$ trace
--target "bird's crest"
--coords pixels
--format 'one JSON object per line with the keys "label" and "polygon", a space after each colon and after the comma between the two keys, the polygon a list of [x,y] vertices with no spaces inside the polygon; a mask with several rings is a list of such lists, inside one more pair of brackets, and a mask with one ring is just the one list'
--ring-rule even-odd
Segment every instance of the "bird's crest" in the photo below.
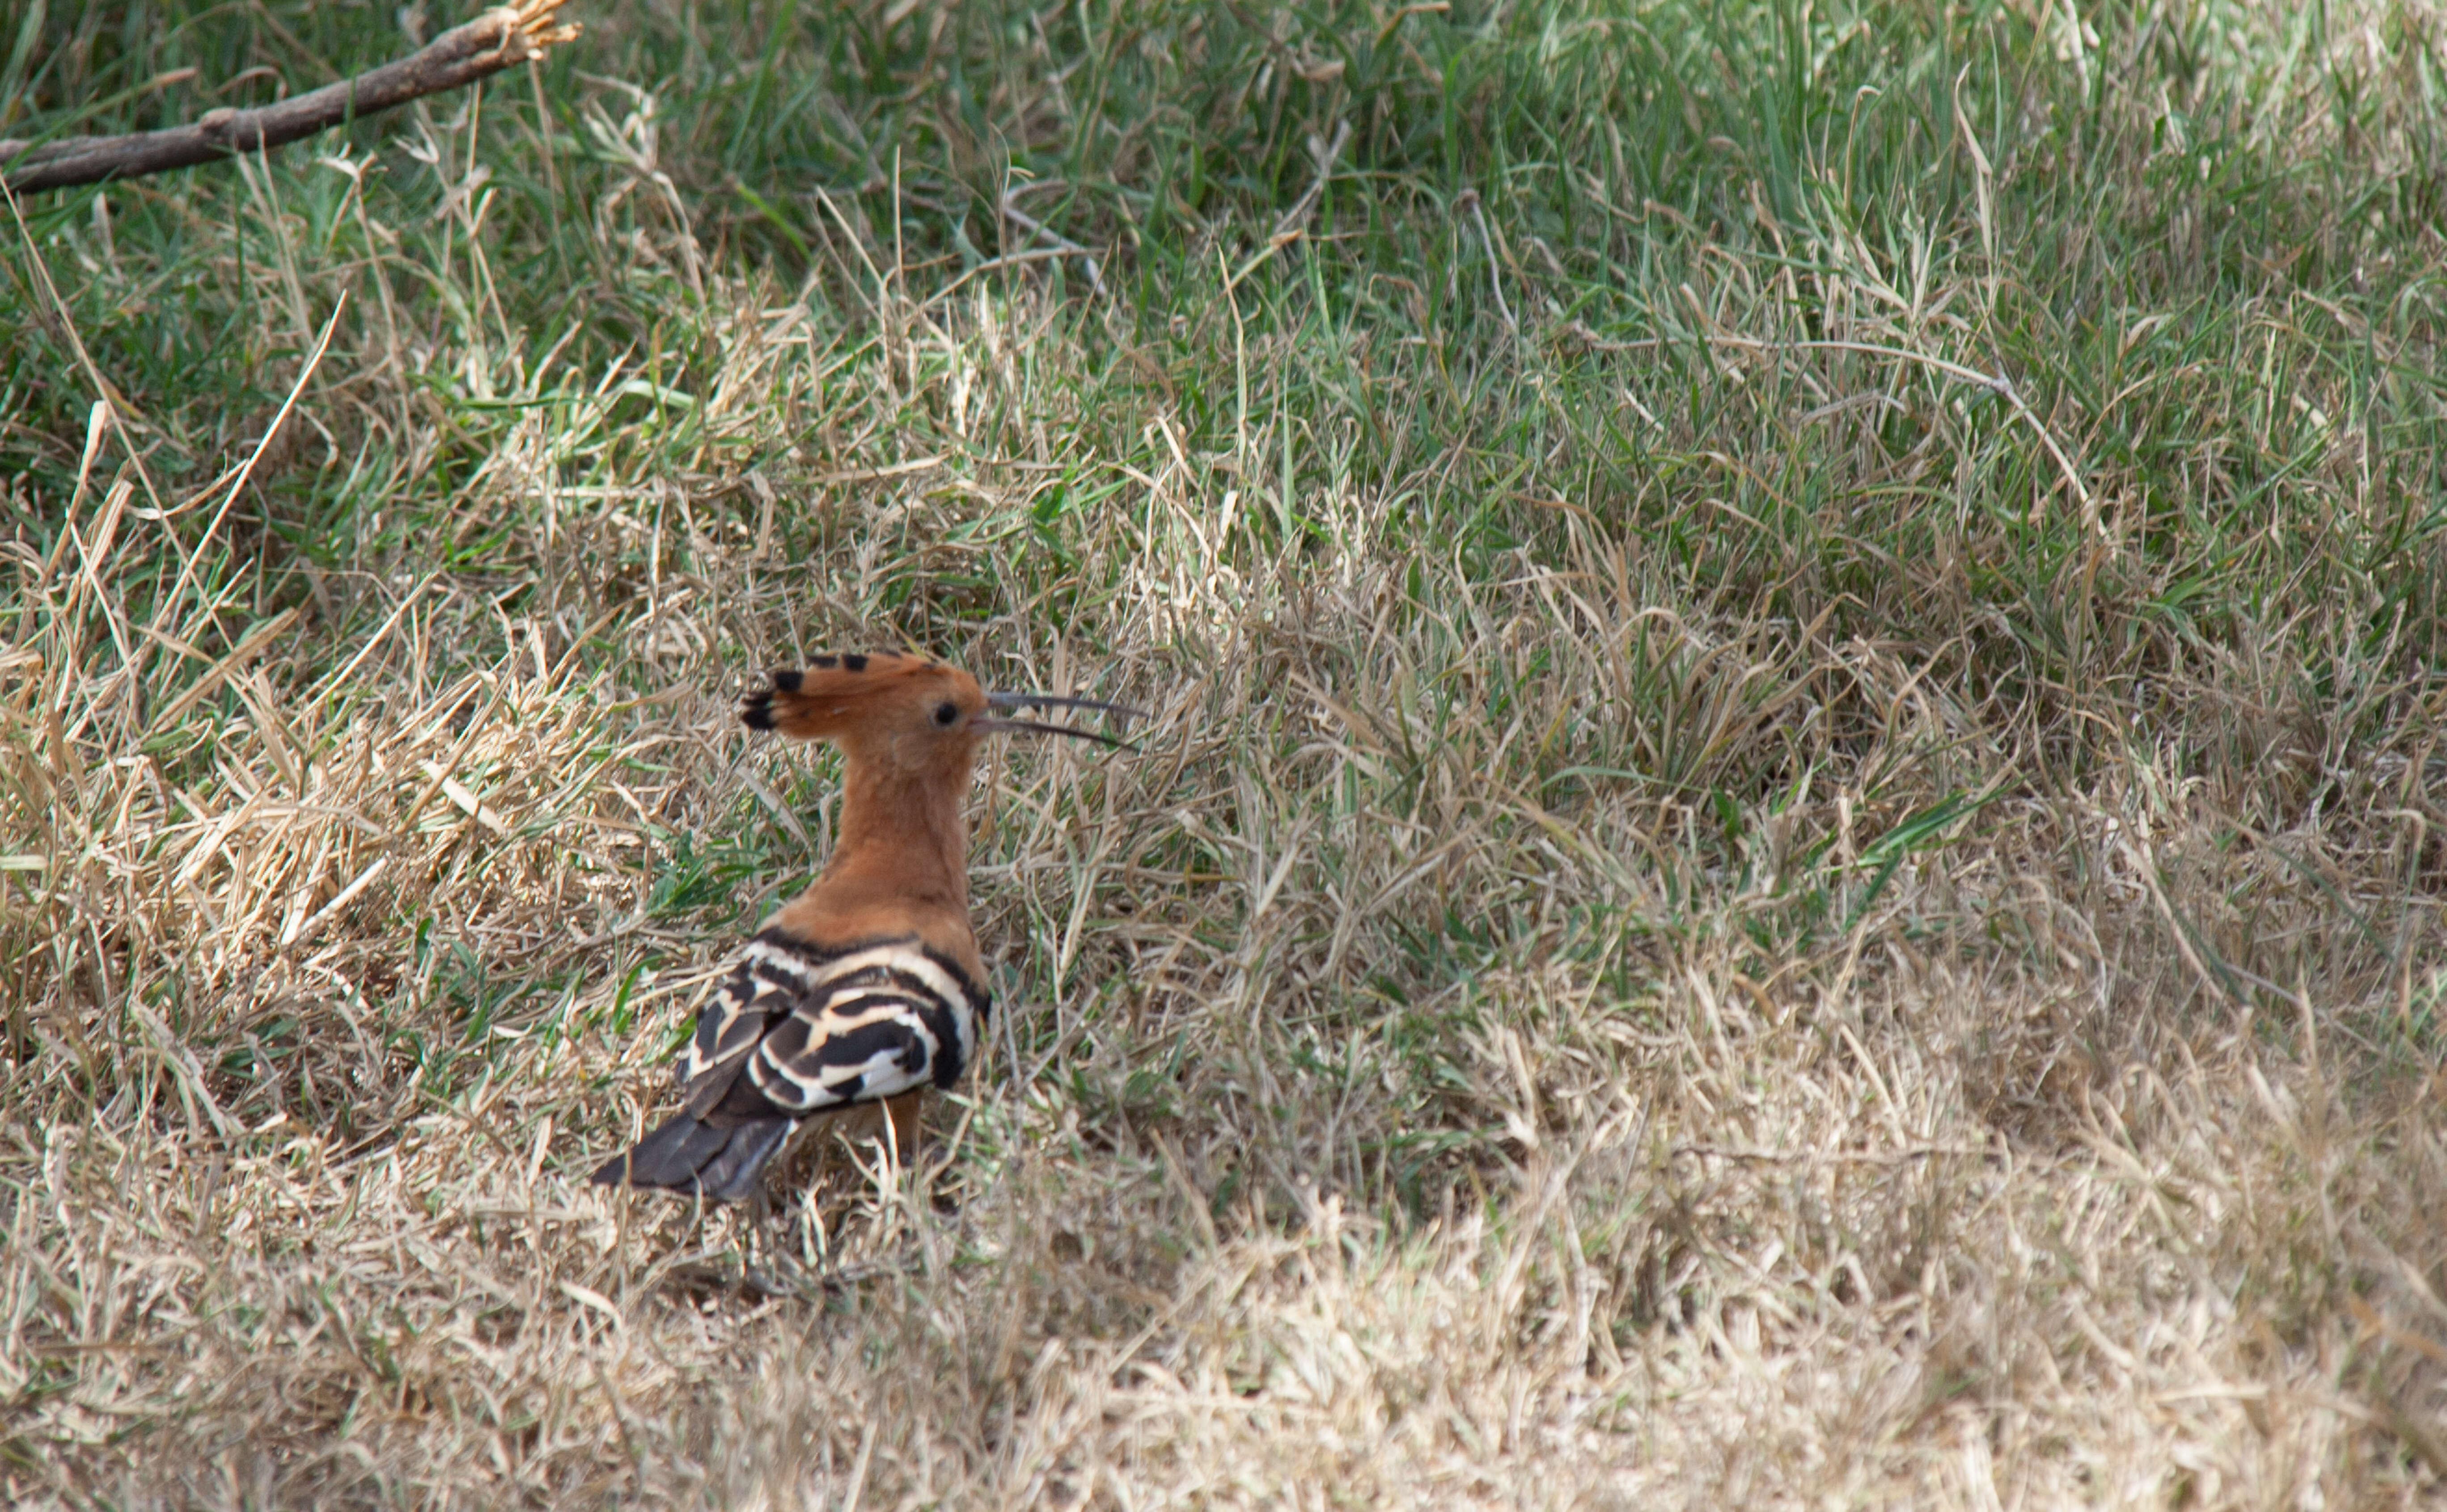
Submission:
{"label": "bird's crest", "polygon": [[901,715],[933,720],[947,702],[956,712],[942,724],[985,708],[985,693],[968,673],[926,656],[893,652],[814,655],[803,669],[771,671],[768,686],[747,696],[742,709],[743,722],[753,729],[772,730],[795,739],[838,739],[870,724]]}

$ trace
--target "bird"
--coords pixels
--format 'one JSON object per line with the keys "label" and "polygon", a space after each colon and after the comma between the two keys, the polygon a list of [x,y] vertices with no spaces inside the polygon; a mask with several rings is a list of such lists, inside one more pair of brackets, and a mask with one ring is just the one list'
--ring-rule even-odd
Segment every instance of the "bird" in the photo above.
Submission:
{"label": "bird", "polygon": [[1005,709],[1053,708],[1100,710],[1125,721],[1141,711],[1087,698],[986,690],[967,671],[920,652],[816,654],[802,669],[775,671],[740,707],[745,726],[801,741],[832,741],[844,755],[837,845],[812,886],[770,916],[734,957],[719,990],[705,1003],[673,1068],[682,1105],[673,1116],[594,1172],[592,1181],[733,1201],[756,1195],[762,1171],[804,1122],[857,1105],[884,1104],[901,1160],[914,1156],[923,1090],[951,1088],[976,1056],[992,1005],[969,913],[964,800],[977,751],[991,735],[1009,732],[1072,736],[1128,748],[1125,741],[1092,730],[1006,716]]}

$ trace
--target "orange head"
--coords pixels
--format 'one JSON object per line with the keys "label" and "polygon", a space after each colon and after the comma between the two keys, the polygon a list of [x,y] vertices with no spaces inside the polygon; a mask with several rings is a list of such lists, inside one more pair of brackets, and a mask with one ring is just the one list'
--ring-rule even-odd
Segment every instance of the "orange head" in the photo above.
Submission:
{"label": "orange head", "polygon": [[815,655],[805,670],[771,671],[769,687],[747,696],[741,717],[749,728],[805,740],[830,740],[844,752],[844,794],[839,842],[825,883],[864,898],[932,898],[965,908],[963,797],[977,748],[987,735],[1012,730],[1071,735],[1117,746],[1123,742],[1096,732],[1000,716],[1001,709],[1044,706],[1100,709],[1127,716],[1138,711],[1096,701],[1031,693],[987,692],[968,672],[924,656],[892,652]]}
{"label": "orange head", "polygon": [[924,656],[889,652],[814,655],[806,670],[776,670],[769,674],[771,686],[747,696],[742,718],[750,728],[774,730],[791,738],[833,740],[853,760],[885,764],[910,773],[940,769],[965,771],[980,738],[996,731],[1028,731],[1072,735],[1117,746],[1122,742],[1097,732],[996,716],[997,709],[1043,706],[1092,709],[1129,715],[1138,711],[1098,701],[1031,693],[985,691],[968,672]]}

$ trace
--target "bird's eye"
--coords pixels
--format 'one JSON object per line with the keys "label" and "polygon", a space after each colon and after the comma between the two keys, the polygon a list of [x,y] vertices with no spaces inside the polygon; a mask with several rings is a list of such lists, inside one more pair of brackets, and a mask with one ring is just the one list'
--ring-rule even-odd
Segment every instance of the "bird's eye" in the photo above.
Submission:
{"label": "bird's eye", "polygon": [[957,704],[951,701],[945,701],[938,706],[934,711],[934,722],[939,727],[949,727],[955,723],[958,716],[959,711]]}

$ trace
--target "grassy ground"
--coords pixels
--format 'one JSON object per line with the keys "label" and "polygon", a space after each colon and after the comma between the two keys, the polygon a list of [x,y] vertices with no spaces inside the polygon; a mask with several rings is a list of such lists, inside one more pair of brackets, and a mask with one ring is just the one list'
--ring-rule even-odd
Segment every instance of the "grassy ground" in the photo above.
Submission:
{"label": "grassy ground", "polygon": [[[587,34],[539,69],[259,161],[25,201],[0,231],[0,1500],[29,1506],[2392,1505],[2447,1501],[2447,16],[2435,0],[1792,4],[580,4]],[[954,656],[994,683],[1119,696],[1159,711],[1136,755],[1028,747],[996,754],[977,794],[978,924],[1004,1007],[982,1070],[933,1111],[933,1169],[895,1172],[855,1140],[816,1150],[764,1216],[601,1194],[582,1175],[657,1110],[665,1052],[737,936],[822,860],[832,768],[745,738],[732,697],[811,650],[907,643]],[[161,124],[385,59],[466,12],[439,6],[35,2],[0,37],[9,134]]]}

